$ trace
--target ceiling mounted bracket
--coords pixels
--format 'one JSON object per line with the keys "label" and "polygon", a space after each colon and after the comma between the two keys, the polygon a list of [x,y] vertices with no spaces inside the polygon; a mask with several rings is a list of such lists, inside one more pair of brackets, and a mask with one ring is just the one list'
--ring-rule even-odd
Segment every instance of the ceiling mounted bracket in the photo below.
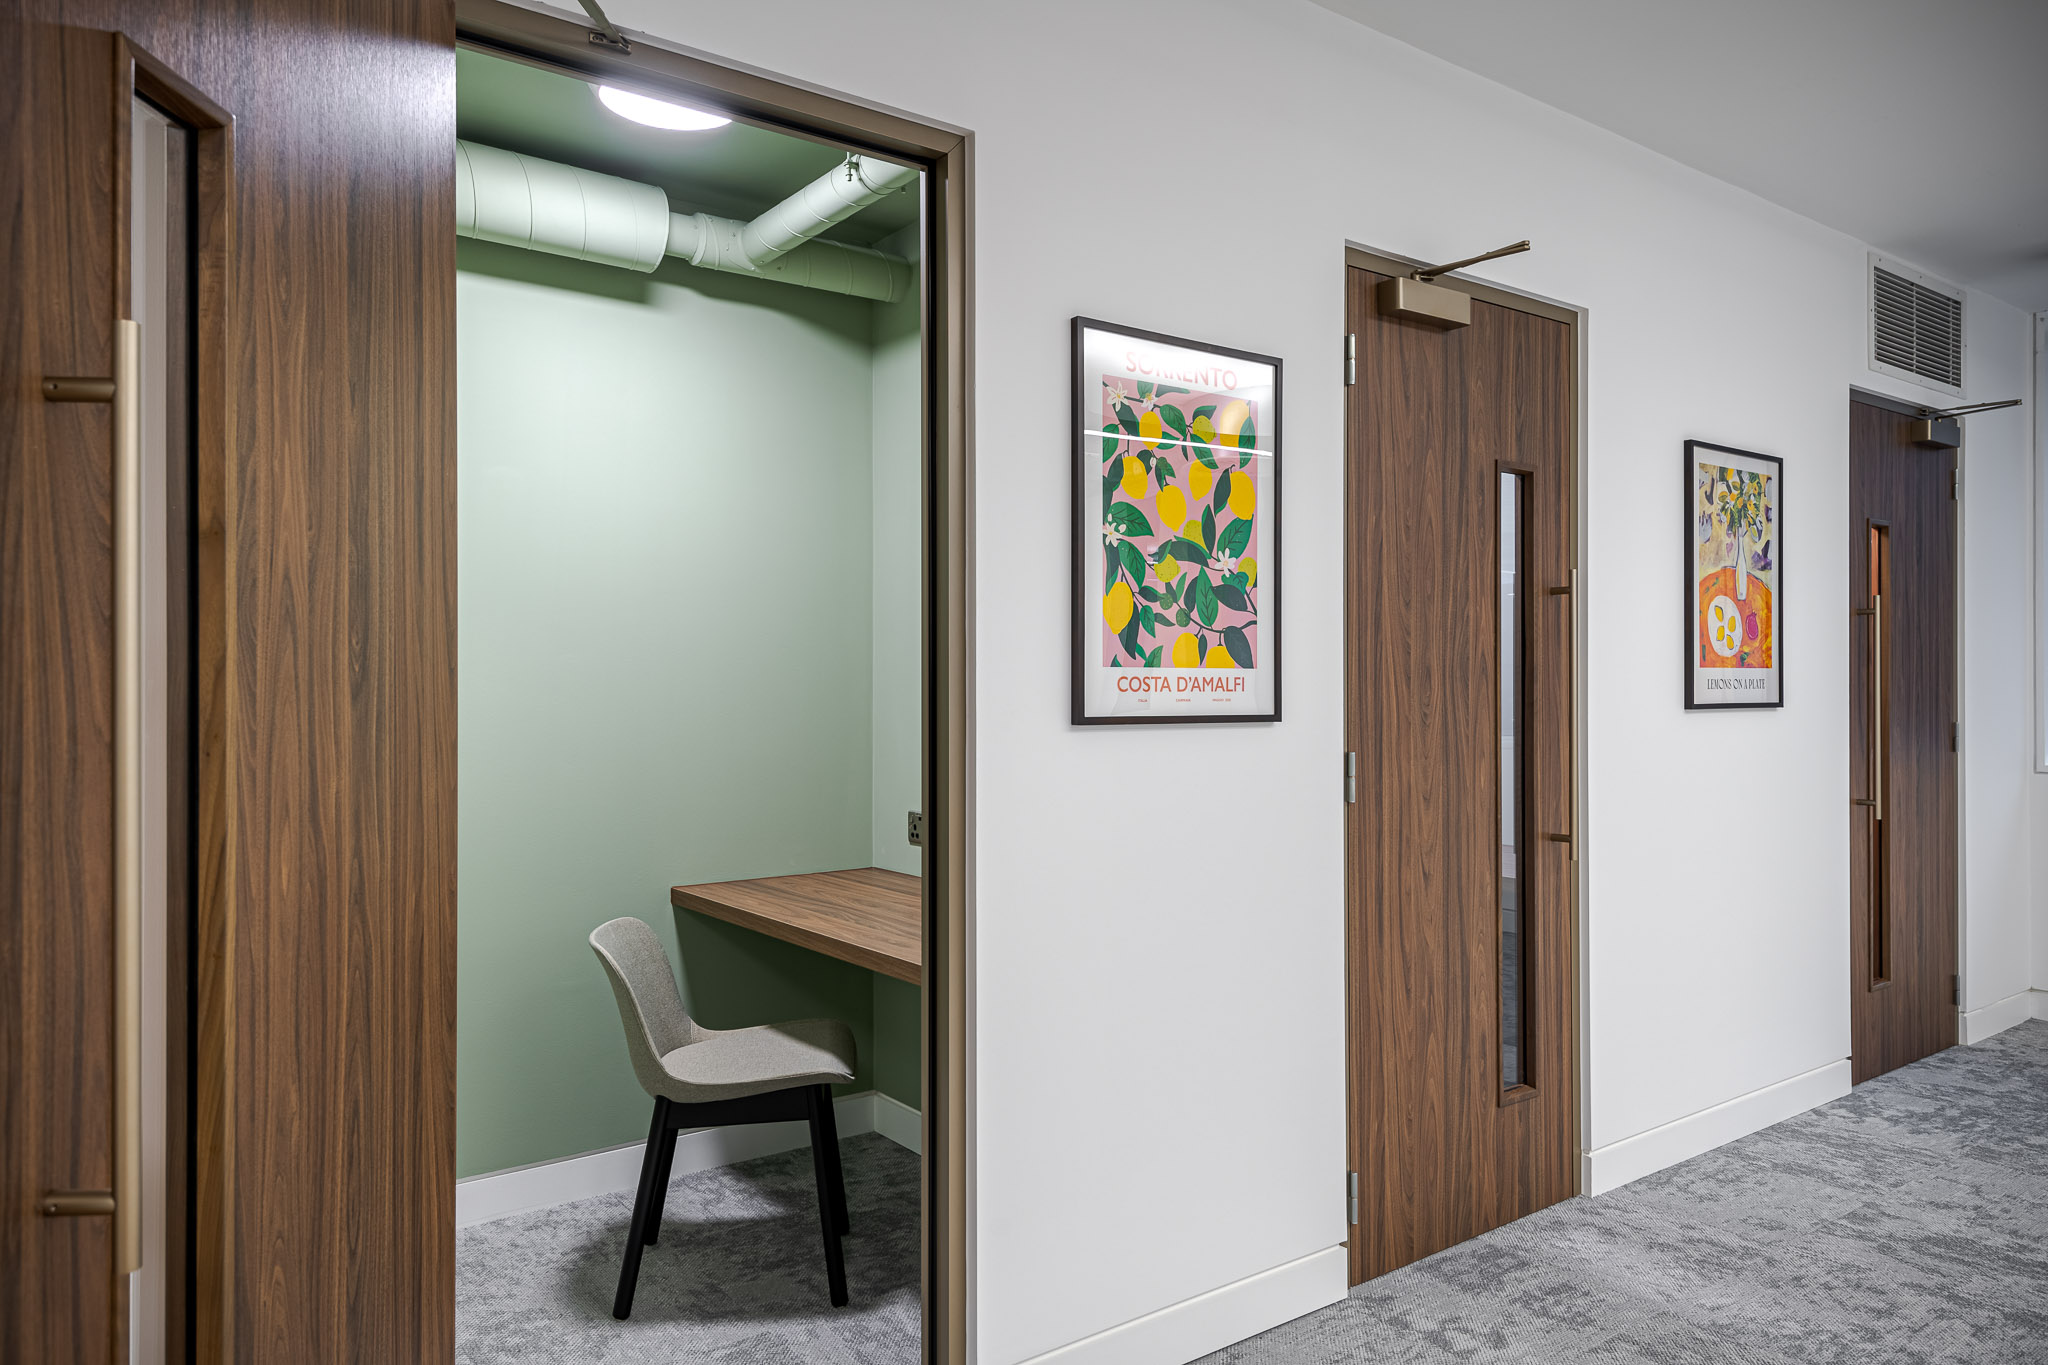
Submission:
{"label": "ceiling mounted bracket", "polygon": [[589,32],[589,41],[593,44],[612,48],[622,53],[629,53],[633,50],[630,41],[621,33],[604,12],[598,0],[580,0],[581,6],[597,27]]}
{"label": "ceiling mounted bracket", "polygon": [[1463,292],[1433,283],[1437,277],[1466,266],[1530,250],[1531,242],[1524,240],[1489,252],[1436,266],[1419,267],[1405,277],[1383,281],[1376,290],[1379,312],[1447,329],[1468,326],[1471,320],[1470,296]]}

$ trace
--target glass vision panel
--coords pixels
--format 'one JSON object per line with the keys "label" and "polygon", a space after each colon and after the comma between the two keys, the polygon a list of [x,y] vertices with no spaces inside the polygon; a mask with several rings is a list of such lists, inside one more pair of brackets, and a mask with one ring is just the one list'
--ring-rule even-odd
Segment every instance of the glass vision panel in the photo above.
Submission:
{"label": "glass vision panel", "polygon": [[1521,620],[1523,524],[1523,479],[1519,474],[1499,474],[1499,698],[1498,736],[1500,808],[1499,915],[1502,1089],[1529,1084],[1525,1058],[1524,939],[1526,899],[1520,875],[1524,797],[1515,743],[1522,727],[1524,680]]}

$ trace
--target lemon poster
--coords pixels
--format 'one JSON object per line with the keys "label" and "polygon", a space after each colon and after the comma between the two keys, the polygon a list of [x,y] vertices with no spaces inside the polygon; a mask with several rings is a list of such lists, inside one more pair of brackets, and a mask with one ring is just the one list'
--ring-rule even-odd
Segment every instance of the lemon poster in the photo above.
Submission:
{"label": "lemon poster", "polygon": [[1278,551],[1279,360],[1076,318],[1075,323],[1075,615],[1073,719],[1078,723],[1279,720]]}
{"label": "lemon poster", "polygon": [[1778,458],[1697,441],[1686,442],[1687,626],[1687,709],[1782,706],[1783,465]]}

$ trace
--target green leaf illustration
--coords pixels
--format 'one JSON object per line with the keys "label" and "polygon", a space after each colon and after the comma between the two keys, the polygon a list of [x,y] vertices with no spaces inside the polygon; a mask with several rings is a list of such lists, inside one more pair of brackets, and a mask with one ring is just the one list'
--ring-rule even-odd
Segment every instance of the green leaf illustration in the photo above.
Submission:
{"label": "green leaf illustration", "polygon": [[1213,626],[1219,610],[1219,603],[1215,592],[1205,576],[1196,578],[1194,590],[1195,609],[1205,626]]}
{"label": "green leaf illustration", "polygon": [[1202,515],[1201,528],[1204,546],[1211,551],[1215,551],[1217,545],[1216,522],[1216,508],[1205,508]]}
{"label": "green leaf illustration", "polygon": [[1140,588],[1139,595],[1145,601],[1153,603],[1160,603],[1165,600],[1165,595],[1157,588],[1148,584]]}
{"label": "green leaf illustration", "polygon": [[1250,582],[1249,577],[1244,571],[1240,570],[1227,576],[1222,582],[1240,589],[1248,588]]}
{"label": "green leaf illustration", "polygon": [[1216,480],[1210,506],[1213,511],[1220,514],[1225,508],[1228,501],[1230,485],[1230,478],[1219,475]]}
{"label": "green leaf illustration", "polygon": [[[1237,443],[1241,451],[1249,451],[1255,448],[1257,443],[1254,421],[1248,416],[1241,429]],[[1246,453],[1239,456],[1240,467],[1244,467],[1249,457]]]}
{"label": "green leaf illustration", "polygon": [[1255,667],[1251,646],[1247,636],[1240,628],[1234,626],[1225,628],[1223,634],[1223,645],[1239,668],[1250,669]]}
{"label": "green leaf illustration", "polygon": [[1120,426],[1127,433],[1133,436],[1139,435],[1139,427],[1137,419],[1128,405],[1123,403],[1117,403],[1114,408]]}
{"label": "green leaf illustration", "polygon": [[1138,381],[1136,385],[1137,398],[1142,401],[1151,396],[1153,385],[1150,381]]}
{"label": "green leaf illustration", "polygon": [[1103,436],[1103,457],[1105,461],[1114,458],[1121,441],[1121,437],[1114,433],[1106,432]]}
{"label": "green leaf illustration", "polygon": [[1161,416],[1165,426],[1169,429],[1181,440],[1186,440],[1188,436],[1187,420],[1180,408],[1170,405],[1160,405],[1157,409]]}
{"label": "green leaf illustration", "polygon": [[1212,403],[1196,407],[1191,415],[1190,420],[1206,417],[1212,420],[1217,410],[1217,405]]}
{"label": "green leaf illustration", "polygon": [[1118,543],[1118,552],[1122,565],[1131,578],[1134,585],[1142,585],[1145,577],[1146,565],[1142,554],[1135,545],[1128,541],[1123,541]]}
{"label": "green leaf illustration", "polygon": [[1152,473],[1159,489],[1164,490],[1175,475],[1174,468],[1169,460],[1162,456],[1156,460]]}
{"label": "green leaf illustration", "polygon": [[1209,556],[1205,548],[1199,544],[1179,537],[1175,537],[1166,542],[1162,549],[1178,560],[1206,566],[1209,561]]}
{"label": "green leaf illustration", "polygon": [[1147,537],[1156,533],[1149,520],[1138,507],[1130,503],[1118,502],[1109,509],[1108,519],[1114,529],[1123,535]]}
{"label": "green leaf illustration", "polygon": [[1135,658],[1139,656],[1138,640],[1139,618],[1134,614],[1117,637],[1126,657]]}
{"label": "green leaf illustration", "polygon": [[1234,611],[1245,612],[1251,609],[1249,601],[1242,588],[1224,581],[1214,586],[1213,591],[1218,600],[1224,606]]}
{"label": "green leaf illustration", "polygon": [[1105,562],[1105,577],[1103,590],[1106,595],[1114,586],[1118,578],[1120,559],[1114,549],[1106,545]]}
{"label": "green leaf illustration", "polygon": [[1144,666],[1150,668],[1157,668],[1161,666],[1163,646],[1156,646],[1145,656]]}
{"label": "green leaf illustration", "polygon": [[1184,394],[1192,392],[1185,388],[1161,384],[1155,387],[1155,397],[1162,397],[1173,394]]}
{"label": "green leaf illustration", "polygon": [[1155,634],[1155,613],[1153,608],[1150,604],[1139,607],[1139,634],[1147,638]]}
{"label": "green leaf illustration", "polygon": [[1164,605],[1170,607],[1176,605],[1180,598],[1180,588],[1177,580],[1166,584],[1163,593]]}
{"label": "green leaf illustration", "polygon": [[1240,558],[1248,547],[1253,527],[1251,518],[1239,518],[1222,530],[1218,539],[1218,548],[1221,553]]}

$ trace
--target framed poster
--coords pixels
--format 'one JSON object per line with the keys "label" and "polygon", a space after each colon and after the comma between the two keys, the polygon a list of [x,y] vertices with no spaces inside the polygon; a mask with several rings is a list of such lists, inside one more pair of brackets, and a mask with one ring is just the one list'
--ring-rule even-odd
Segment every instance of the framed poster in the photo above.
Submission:
{"label": "framed poster", "polygon": [[1686,493],[1685,708],[1722,709],[1783,706],[1783,476],[1781,459],[1700,441],[1685,442]]}
{"label": "framed poster", "polygon": [[1073,721],[1077,724],[1276,721],[1280,719],[1279,549],[1280,360],[1076,317],[1073,321]]}

